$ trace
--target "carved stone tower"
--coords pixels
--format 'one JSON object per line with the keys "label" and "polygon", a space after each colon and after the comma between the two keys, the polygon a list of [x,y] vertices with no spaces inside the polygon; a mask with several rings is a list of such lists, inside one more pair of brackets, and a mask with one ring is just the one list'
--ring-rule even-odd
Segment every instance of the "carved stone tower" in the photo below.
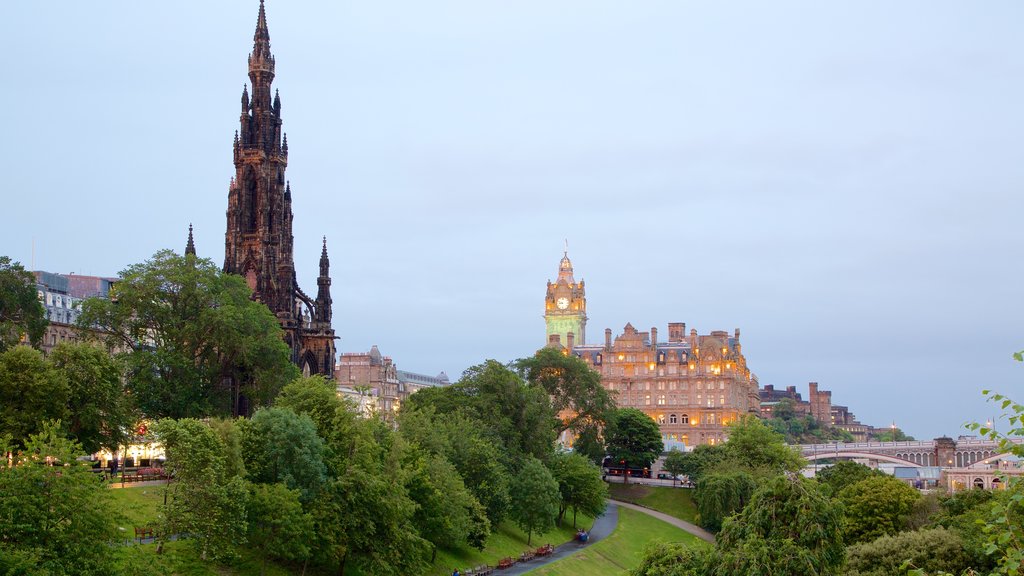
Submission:
{"label": "carved stone tower", "polygon": [[558,343],[568,348],[585,344],[586,310],[585,288],[582,280],[578,283],[574,280],[572,265],[566,251],[560,262],[557,280],[553,283],[548,281],[545,302],[545,313],[547,344],[552,343],[556,334]]}
{"label": "carved stone tower", "polygon": [[334,374],[335,336],[331,324],[331,308],[329,268],[325,238],[320,263],[319,293],[315,301],[298,288],[293,260],[292,212],[290,183],[285,178],[288,154],[287,136],[282,133],[281,100],[276,91],[271,98],[271,86],[275,73],[275,60],[270,50],[270,40],[264,5],[261,0],[252,53],[248,57],[248,73],[252,86],[251,96],[246,85],[241,98],[240,129],[236,132],[233,145],[235,174],[229,187],[224,271],[243,276],[253,291],[253,298],[266,304],[277,317],[285,332],[285,340],[291,350],[293,362],[306,374],[320,374],[332,379]]}

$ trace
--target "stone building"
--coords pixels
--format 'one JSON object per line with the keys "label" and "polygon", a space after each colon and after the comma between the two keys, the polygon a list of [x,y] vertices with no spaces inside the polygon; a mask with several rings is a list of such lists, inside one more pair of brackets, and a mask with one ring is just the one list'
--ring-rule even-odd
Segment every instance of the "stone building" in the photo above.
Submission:
{"label": "stone building", "polygon": [[288,159],[288,141],[282,130],[282,108],[280,96],[270,88],[275,75],[275,59],[270,50],[270,39],[264,6],[261,0],[252,51],[248,59],[248,73],[253,93],[245,86],[241,99],[240,129],[236,132],[233,147],[235,174],[229,186],[224,271],[243,276],[254,293],[254,298],[266,304],[280,321],[293,361],[306,375],[319,374],[333,378],[335,370],[335,333],[332,327],[329,262],[325,237],[321,254],[317,296],[309,297],[298,285],[293,259],[293,236],[292,189],[285,175]]}
{"label": "stone building", "polygon": [[745,414],[758,414],[759,407],[757,379],[748,369],[740,342],[740,333],[738,329],[731,335],[723,330],[700,335],[693,328],[687,335],[685,323],[669,323],[667,341],[659,341],[657,327],[642,333],[627,323],[622,333],[613,339],[611,330],[606,328],[604,345],[574,345],[570,351],[581,358],[601,375],[602,384],[615,395],[618,406],[641,409],[658,423],[664,441],[669,444],[678,443],[689,446],[701,444],[718,444],[727,438],[725,426]]}
{"label": "stone building", "polygon": [[722,330],[700,335],[693,329],[687,335],[685,323],[669,323],[667,341],[659,341],[657,327],[642,333],[627,323],[622,333],[613,339],[611,329],[606,329],[604,344],[586,344],[586,302],[583,282],[575,283],[571,261],[565,253],[560,261],[558,278],[555,283],[548,282],[545,303],[548,346],[556,346],[579,357],[600,374],[602,383],[614,396],[619,406],[638,408],[657,422],[667,444],[715,444],[726,440],[725,426],[745,414],[758,414],[760,406],[756,377],[749,370],[741,349],[739,329],[731,335]]}
{"label": "stone building", "polygon": [[63,274],[40,271],[35,271],[37,295],[45,310],[46,317],[49,322],[43,337],[41,350],[48,354],[57,344],[67,341],[77,341],[81,338],[75,325],[81,312],[81,304],[84,299],[92,297],[108,297],[111,286],[118,279],[71,274]]}
{"label": "stone building", "polygon": [[796,414],[811,415],[821,426],[832,426],[848,432],[853,436],[856,441],[867,441],[869,427],[859,422],[847,406],[833,405],[831,401],[832,391],[820,390],[817,382],[809,382],[808,387],[808,400],[803,400],[801,394],[797,392],[795,386],[788,386],[783,390],[776,390],[773,385],[765,385],[759,392],[760,415],[764,418],[772,418],[775,414],[775,408],[783,399],[788,399]]}
{"label": "stone building", "polygon": [[570,347],[574,344],[585,344],[586,311],[585,285],[583,280],[576,282],[573,276],[573,268],[566,251],[560,262],[556,282],[548,281],[545,302],[545,315],[546,331],[549,341],[556,340]]}
{"label": "stone building", "polygon": [[436,376],[430,376],[398,369],[391,357],[382,355],[375,344],[368,353],[342,353],[335,372],[335,377],[339,394],[354,401],[363,413],[377,412],[387,418],[393,417],[400,409],[402,403],[412,394],[421,389],[428,387],[446,386],[450,384],[447,375],[443,372]]}

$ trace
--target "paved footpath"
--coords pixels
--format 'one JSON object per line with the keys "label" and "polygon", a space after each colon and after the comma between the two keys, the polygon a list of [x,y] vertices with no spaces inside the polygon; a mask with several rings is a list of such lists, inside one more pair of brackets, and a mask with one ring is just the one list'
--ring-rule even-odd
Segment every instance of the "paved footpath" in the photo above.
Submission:
{"label": "paved footpath", "polygon": [[[618,504],[610,501],[603,515],[596,519],[589,532],[588,542],[583,544],[573,541],[557,546],[551,555],[526,562],[516,564],[511,568],[495,571],[495,575],[506,576],[521,575],[563,558],[570,556],[610,535],[616,527],[618,522]],[[538,540],[538,546],[542,544],[541,540]]]}
{"label": "paved footpath", "polygon": [[589,533],[590,537],[587,544],[581,545],[575,541],[567,543],[557,547],[552,555],[523,563],[519,563],[511,568],[495,572],[503,576],[507,575],[511,576],[525,574],[550,563],[572,555],[581,550],[603,539],[611,534],[617,526],[619,507],[632,509],[646,514],[670,524],[711,543],[715,541],[714,535],[691,523],[645,507],[617,500],[609,500],[605,514],[597,519]]}
{"label": "paved footpath", "polygon": [[679,528],[710,543],[714,543],[715,539],[714,535],[695,525],[664,513],[656,511],[652,509],[637,505],[621,501],[611,500],[611,502],[620,506],[642,512]]}

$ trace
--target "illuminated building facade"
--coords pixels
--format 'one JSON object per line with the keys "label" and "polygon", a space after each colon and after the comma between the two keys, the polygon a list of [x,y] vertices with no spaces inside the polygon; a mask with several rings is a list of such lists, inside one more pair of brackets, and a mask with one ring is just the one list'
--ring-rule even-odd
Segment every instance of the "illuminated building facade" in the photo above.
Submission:
{"label": "illuminated building facade", "polygon": [[545,301],[545,317],[547,340],[572,348],[576,344],[585,345],[586,311],[585,285],[583,280],[576,282],[574,278],[572,264],[566,252],[560,262],[557,280],[553,283],[548,280]]}
{"label": "illuminated building facade", "polygon": [[757,379],[749,370],[741,349],[739,329],[732,336],[723,330],[700,336],[694,329],[687,336],[685,323],[669,323],[667,341],[659,343],[657,327],[647,332],[639,332],[629,323],[613,341],[611,329],[606,329],[604,345],[576,345],[571,351],[600,373],[603,385],[614,394],[619,407],[639,409],[656,421],[668,446],[677,443],[688,445],[718,444],[727,438],[726,425],[745,414],[758,414],[760,406]]}

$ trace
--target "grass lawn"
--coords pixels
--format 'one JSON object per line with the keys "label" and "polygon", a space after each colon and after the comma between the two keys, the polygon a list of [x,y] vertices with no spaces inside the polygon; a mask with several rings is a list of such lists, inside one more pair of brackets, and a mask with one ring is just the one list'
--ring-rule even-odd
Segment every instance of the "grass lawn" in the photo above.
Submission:
{"label": "grass lawn", "polygon": [[119,527],[125,531],[129,539],[134,536],[134,527],[140,527],[155,523],[157,519],[158,507],[163,504],[164,486],[139,486],[129,488],[108,490],[111,497],[111,504]]}
{"label": "grass lawn", "polygon": [[684,542],[693,546],[706,546],[703,541],[677,528],[641,512],[619,507],[619,523],[613,533],[607,538],[566,558],[529,572],[530,575],[543,576],[602,576],[621,575],[640,564],[645,546],[656,540],[667,542]]}
{"label": "grass lawn", "polygon": [[[260,574],[262,556],[258,551],[246,548],[239,549],[240,559],[227,566],[200,560],[188,541],[167,542],[163,555],[156,556],[156,544],[134,546],[121,551],[133,557],[132,563],[145,568],[137,573],[149,576],[169,575],[180,576],[239,576]],[[511,522],[505,521],[492,534],[484,551],[466,547],[451,550],[439,549],[435,563],[425,574],[431,576],[449,576],[455,566],[461,570],[481,564],[496,565],[498,560],[506,556],[517,556],[523,551],[549,543],[556,545],[571,541],[575,534],[570,513],[562,528],[543,535],[534,534],[528,547],[526,534]],[[126,541],[134,536],[134,527],[156,523],[159,506],[163,503],[164,486],[138,486],[129,488],[109,490],[113,512]],[[280,565],[270,562],[266,571],[267,576],[282,576],[301,572],[301,566]],[[306,575],[334,574],[335,570],[309,565]],[[590,528],[594,519],[580,515],[577,520],[578,526]],[[355,576],[359,576],[357,570],[350,566],[345,573]]]}
{"label": "grass lawn", "polygon": [[609,487],[610,496],[615,499],[644,506],[692,523],[696,523],[697,508],[692,498],[693,491],[689,489],[657,486],[644,486],[633,484],[627,485],[611,483]]}
{"label": "grass lawn", "polygon": [[[487,541],[487,547],[482,551],[466,547],[453,550],[438,549],[437,558],[432,568],[426,573],[430,576],[449,576],[457,566],[461,571],[483,564],[495,566],[500,559],[507,556],[517,556],[524,551],[537,548],[544,544],[550,543],[556,546],[572,540],[576,533],[571,521],[571,512],[567,512],[567,518],[562,527],[543,535],[534,534],[528,547],[526,534],[511,522],[503,522]],[[593,524],[593,519],[580,515],[577,519],[577,526],[589,528]]]}

